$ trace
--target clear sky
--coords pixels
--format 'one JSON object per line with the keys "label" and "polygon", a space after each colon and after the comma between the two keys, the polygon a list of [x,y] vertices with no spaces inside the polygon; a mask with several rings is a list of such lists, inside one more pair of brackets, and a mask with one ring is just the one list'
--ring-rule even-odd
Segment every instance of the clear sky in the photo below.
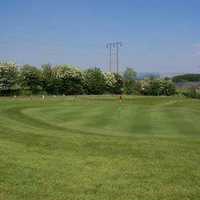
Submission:
{"label": "clear sky", "polygon": [[77,65],[84,68],[95,66],[107,69],[108,59],[105,44],[112,41],[123,41],[123,46],[120,50],[120,68],[133,67],[138,71],[157,72],[200,72],[200,0],[0,0],[0,60],[13,60],[21,64],[29,63],[37,66],[45,63],[60,64],[64,63]]}

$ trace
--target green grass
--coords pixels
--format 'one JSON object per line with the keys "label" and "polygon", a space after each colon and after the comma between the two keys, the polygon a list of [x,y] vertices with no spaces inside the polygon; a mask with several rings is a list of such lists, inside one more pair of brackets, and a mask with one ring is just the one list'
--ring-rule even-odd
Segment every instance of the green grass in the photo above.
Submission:
{"label": "green grass", "polygon": [[196,200],[200,199],[200,101],[181,98],[126,97],[122,103],[115,97],[104,96],[100,97],[49,97],[43,102],[41,98],[35,97],[31,100],[27,98],[0,98],[0,200],[6,200]]}

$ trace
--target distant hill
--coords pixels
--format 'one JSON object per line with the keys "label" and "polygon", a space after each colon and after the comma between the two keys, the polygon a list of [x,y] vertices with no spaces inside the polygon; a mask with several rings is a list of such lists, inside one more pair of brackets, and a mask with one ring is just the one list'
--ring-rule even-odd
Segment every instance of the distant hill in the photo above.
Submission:
{"label": "distant hill", "polygon": [[172,78],[173,82],[177,83],[186,82],[200,82],[200,74],[182,74],[184,75],[179,75],[175,76]]}

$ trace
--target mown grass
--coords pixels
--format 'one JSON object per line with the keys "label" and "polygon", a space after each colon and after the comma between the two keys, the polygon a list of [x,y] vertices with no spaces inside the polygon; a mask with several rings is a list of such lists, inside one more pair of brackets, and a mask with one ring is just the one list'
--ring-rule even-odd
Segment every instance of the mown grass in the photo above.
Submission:
{"label": "mown grass", "polygon": [[0,199],[5,200],[66,200],[70,199],[77,200],[128,200],[132,199],[151,200],[196,200],[200,198],[200,101],[181,98],[155,97],[126,97],[121,104],[117,97],[86,97],[47,97],[44,102],[41,98],[36,97],[31,100],[27,98],[0,98]]}

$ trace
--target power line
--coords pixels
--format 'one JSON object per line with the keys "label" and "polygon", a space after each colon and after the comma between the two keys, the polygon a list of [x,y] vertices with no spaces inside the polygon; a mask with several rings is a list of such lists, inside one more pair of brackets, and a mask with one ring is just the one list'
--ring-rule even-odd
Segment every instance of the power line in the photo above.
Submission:
{"label": "power line", "polygon": [[112,43],[107,43],[106,46],[107,49],[109,49],[109,70],[110,72],[114,72],[119,73],[119,49],[122,45],[122,42],[110,42]]}

